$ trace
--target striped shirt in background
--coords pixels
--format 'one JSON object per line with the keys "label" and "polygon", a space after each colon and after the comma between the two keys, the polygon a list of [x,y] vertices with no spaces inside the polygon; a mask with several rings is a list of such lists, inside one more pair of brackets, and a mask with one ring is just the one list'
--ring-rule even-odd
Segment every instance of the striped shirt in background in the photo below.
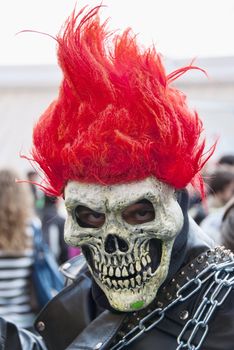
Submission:
{"label": "striped shirt in background", "polygon": [[0,250],[0,316],[5,318],[6,320],[14,323],[21,328],[27,328],[32,327],[35,316],[32,310],[31,301],[31,278],[33,261],[34,261],[32,249],[28,249],[23,252],[8,255],[4,252]]}

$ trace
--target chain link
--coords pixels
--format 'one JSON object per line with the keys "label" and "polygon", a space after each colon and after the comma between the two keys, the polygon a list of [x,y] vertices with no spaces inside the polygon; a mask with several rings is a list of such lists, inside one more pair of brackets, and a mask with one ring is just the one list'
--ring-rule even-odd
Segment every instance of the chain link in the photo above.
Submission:
{"label": "chain link", "polygon": [[212,280],[201,301],[192,319],[188,320],[177,339],[177,346],[176,350],[186,349],[191,350],[198,350],[206,337],[208,330],[208,323],[216,308],[224,302],[231,290],[234,284],[234,276],[230,276],[234,271],[234,260],[217,264],[214,263],[210,264],[195,277],[190,280],[178,289],[175,299],[163,308],[157,308],[141,319],[135,327],[122,337],[122,339],[109,350],[119,350],[124,348],[129,345],[143,334],[155,327],[165,317],[165,312],[172,308],[175,305],[189,299],[193,295],[199,291],[204,283],[209,280]]}
{"label": "chain link", "polygon": [[202,298],[202,300],[195,313],[192,319],[187,322],[184,327],[177,339],[178,346],[177,346],[176,350],[186,349],[191,350],[198,350],[203,342],[207,334],[208,330],[208,323],[210,319],[214,313],[217,307],[221,305],[225,300],[230,292],[234,284],[234,277],[230,275],[234,270],[234,262],[224,264],[223,263],[213,267],[214,272],[214,276],[213,280],[206,291]]}

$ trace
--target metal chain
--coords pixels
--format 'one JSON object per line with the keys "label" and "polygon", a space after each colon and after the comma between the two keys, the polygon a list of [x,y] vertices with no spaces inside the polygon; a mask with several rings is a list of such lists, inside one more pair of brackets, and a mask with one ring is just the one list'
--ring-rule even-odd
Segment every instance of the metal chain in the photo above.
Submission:
{"label": "metal chain", "polygon": [[234,276],[230,274],[234,272],[234,263],[232,262],[226,265],[226,267],[218,266],[214,268],[215,272],[214,279],[209,286],[202,298],[202,300],[192,319],[188,320],[180,334],[177,339],[178,346],[176,350],[184,349],[193,350],[198,350],[203,342],[207,334],[209,328],[208,323],[211,317],[214,313],[218,306],[222,305],[225,300],[230,292],[234,284]]}
{"label": "metal chain", "polygon": [[[234,276],[230,276],[234,271],[234,260],[218,264],[214,263],[210,264],[195,277],[188,281],[177,291],[175,299],[163,308],[157,308],[141,319],[135,327],[122,337],[122,339],[109,350],[119,350],[124,348],[129,345],[143,334],[149,331],[157,325],[164,317],[166,312],[175,305],[186,300],[199,291],[204,283],[209,280],[213,279],[208,289],[203,296],[202,301],[194,315],[185,325],[177,339],[178,346],[176,350],[186,349],[191,350],[195,350],[199,349],[208,331],[208,322],[217,307],[221,305],[227,297],[234,284]],[[195,337],[200,339],[195,346],[195,343]],[[185,334],[187,335],[185,340]]]}

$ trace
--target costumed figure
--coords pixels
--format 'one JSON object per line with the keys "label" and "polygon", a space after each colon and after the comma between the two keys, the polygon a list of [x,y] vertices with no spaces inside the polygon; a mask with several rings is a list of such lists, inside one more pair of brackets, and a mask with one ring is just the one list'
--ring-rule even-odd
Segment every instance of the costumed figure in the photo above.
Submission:
{"label": "costumed figure", "polygon": [[[42,337],[43,341],[24,332],[14,329],[19,335],[17,349],[48,349],[53,350],[76,349],[132,349],[201,350],[233,349],[234,335],[233,330],[234,308],[231,302],[233,295],[234,262],[232,253],[223,247],[212,247],[207,237],[187,215],[188,196],[185,187],[190,183],[204,191],[200,171],[213,152],[213,147],[208,153],[204,151],[205,141],[201,137],[202,123],[196,112],[189,109],[185,95],[173,86],[173,81],[188,70],[199,68],[192,66],[187,66],[167,75],[159,55],[154,48],[144,50],[138,46],[135,37],[128,28],[121,36],[108,32],[105,23],[101,24],[98,15],[100,8],[96,7],[88,12],[81,11],[78,16],[74,12],[57,38],[59,63],[64,75],[58,97],[43,114],[34,129],[32,157],[46,177],[42,186],[47,194],[64,197],[68,215],[65,226],[65,239],[68,244],[80,247],[83,254],[64,264],[62,269],[68,280],[66,288],[47,304],[36,320],[35,327]],[[7,332],[9,325],[2,320],[1,330]],[[10,338],[6,332],[5,343]]]}

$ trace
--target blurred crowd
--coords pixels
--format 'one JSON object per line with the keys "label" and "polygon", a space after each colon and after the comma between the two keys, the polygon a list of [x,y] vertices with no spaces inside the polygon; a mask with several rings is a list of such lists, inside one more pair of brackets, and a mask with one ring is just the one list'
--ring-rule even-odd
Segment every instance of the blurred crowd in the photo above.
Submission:
{"label": "blurred crowd", "polygon": [[37,217],[40,219],[42,228],[43,236],[45,241],[49,246],[55,257],[59,265],[60,265],[67,261],[67,260],[80,253],[80,250],[77,248],[70,247],[65,243],[63,234],[64,230],[64,226],[66,215],[66,211],[62,200],[59,198],[47,196],[44,192],[42,192],[37,184],[39,181],[37,172],[32,171],[27,172],[27,176],[33,197],[34,207],[34,211]]}
{"label": "blurred crowd", "polygon": [[190,188],[189,187],[190,197],[189,212],[195,221],[210,238],[215,241],[216,244],[223,245],[232,250],[234,249],[234,154],[228,154],[222,156],[217,162],[216,164],[212,164],[212,166],[208,163],[204,170],[202,175],[205,183],[205,197],[203,200],[200,195]]}
{"label": "blurred crowd", "polygon": [[49,249],[57,264],[57,268],[70,258],[80,253],[78,248],[69,248],[65,242],[63,236],[65,217],[65,211],[62,202],[57,198],[49,197],[42,193],[36,185],[38,181],[37,175],[34,171],[27,174],[28,182],[18,184],[16,180],[21,177],[15,170],[9,169],[0,169],[0,315],[7,320],[16,324],[20,327],[33,331],[33,322],[40,309],[36,288],[33,277],[33,268],[35,261],[35,229],[40,230],[43,240]]}

